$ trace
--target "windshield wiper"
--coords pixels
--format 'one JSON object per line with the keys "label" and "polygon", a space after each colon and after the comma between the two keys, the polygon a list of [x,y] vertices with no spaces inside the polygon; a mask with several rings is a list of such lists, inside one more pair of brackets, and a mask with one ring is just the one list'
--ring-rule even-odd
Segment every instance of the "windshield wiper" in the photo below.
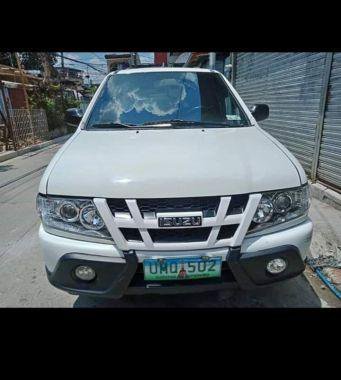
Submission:
{"label": "windshield wiper", "polygon": [[246,125],[234,125],[229,123],[223,122],[196,121],[191,120],[173,119],[168,119],[170,120],[154,121],[147,122],[140,124],[135,124],[113,123],[99,123],[91,125],[90,128],[107,129],[132,129],[148,127],[148,126],[155,127],[167,127],[176,128],[186,126],[186,125],[191,126],[197,126],[199,127],[204,126],[209,128],[212,127],[241,127]]}
{"label": "windshield wiper", "polygon": [[175,127],[178,126],[190,125],[195,126],[204,126],[235,127],[242,127],[246,125],[240,124],[242,125],[237,125],[225,122],[195,121],[190,120],[174,119],[170,119],[168,120],[156,121],[146,122],[140,125],[146,126],[151,125],[149,126],[154,126],[158,125],[162,126],[165,125],[170,124]]}
{"label": "windshield wiper", "polygon": [[166,120],[154,121],[146,122],[140,125],[146,126],[151,125],[155,126],[158,125],[170,124],[175,125],[187,125],[185,124],[194,125],[199,125],[203,123],[201,122],[195,121],[191,121],[179,119],[168,119],[170,120]]}
{"label": "windshield wiper", "polygon": [[121,129],[128,129],[136,127],[137,126],[132,124],[116,123],[96,123],[98,124],[93,124],[92,123],[91,128],[99,128],[104,129],[108,128]]}

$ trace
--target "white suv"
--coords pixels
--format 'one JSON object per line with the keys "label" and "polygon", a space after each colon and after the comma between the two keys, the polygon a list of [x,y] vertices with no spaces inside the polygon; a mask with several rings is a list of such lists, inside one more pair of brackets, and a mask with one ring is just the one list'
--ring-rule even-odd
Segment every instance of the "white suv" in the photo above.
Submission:
{"label": "white suv", "polygon": [[110,73],[101,84],[83,117],[73,110],[69,111],[68,122],[80,122],[76,132],[55,156],[48,166],[40,183],[37,206],[42,222],[39,234],[49,280],[54,286],[72,293],[118,298],[125,294],[191,292],[238,286],[245,289],[261,286],[298,275],[304,270],[304,262],[312,238],[312,224],[307,215],[309,206],[307,178],[300,164],[286,148],[257,125],[257,121],[265,119],[269,113],[268,105],[257,104],[250,111],[225,77],[214,70],[185,68],[152,68],[148,69],[129,69]]}

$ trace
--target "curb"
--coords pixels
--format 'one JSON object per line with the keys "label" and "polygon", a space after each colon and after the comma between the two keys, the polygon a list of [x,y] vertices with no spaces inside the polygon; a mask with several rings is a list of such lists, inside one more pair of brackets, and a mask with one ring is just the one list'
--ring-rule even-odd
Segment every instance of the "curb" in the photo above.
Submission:
{"label": "curb", "polygon": [[313,183],[309,180],[309,184],[311,195],[312,197],[330,205],[331,206],[339,210],[341,210],[341,194],[319,183]]}
{"label": "curb", "polygon": [[69,134],[67,135],[61,136],[57,138],[44,142],[24,148],[20,150],[16,151],[10,151],[3,154],[0,154],[0,162],[4,162],[5,161],[25,154],[29,152],[35,151],[46,147],[57,143],[63,142],[69,139],[72,135],[73,134]]}

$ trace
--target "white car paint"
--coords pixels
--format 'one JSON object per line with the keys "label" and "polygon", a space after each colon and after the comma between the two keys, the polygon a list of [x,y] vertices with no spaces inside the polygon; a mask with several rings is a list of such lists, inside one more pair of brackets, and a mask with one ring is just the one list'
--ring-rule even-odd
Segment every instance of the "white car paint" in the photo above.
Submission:
{"label": "white car paint", "polygon": [[294,165],[276,145],[262,134],[257,127],[244,127],[246,128],[193,129],[140,130],[138,134],[133,130],[80,131],[60,157],[53,165],[53,169],[48,178],[47,193],[53,195],[102,197],[107,198],[144,198],[171,197],[185,197],[241,194],[301,186],[299,175]]}

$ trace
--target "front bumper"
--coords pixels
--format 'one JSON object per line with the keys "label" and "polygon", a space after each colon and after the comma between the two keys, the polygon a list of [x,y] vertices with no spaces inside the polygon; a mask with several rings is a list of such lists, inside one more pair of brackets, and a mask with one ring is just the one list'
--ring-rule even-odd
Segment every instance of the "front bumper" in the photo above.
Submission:
{"label": "front bumper", "polygon": [[[221,256],[223,260],[222,275],[220,279],[210,279],[177,281],[173,282],[167,281],[162,283],[148,282],[143,280],[142,264],[143,258],[147,256],[154,256],[154,252],[142,253],[137,251],[121,252],[112,245],[108,244],[90,243],[59,237],[46,233],[41,226],[40,233],[40,239],[44,253],[48,278],[52,285],[74,294],[84,294],[114,298],[118,298],[126,294],[136,294],[155,293],[160,294],[201,292],[211,290],[240,288],[245,289],[250,289],[263,286],[299,275],[305,269],[304,260],[308,252],[312,234],[312,222],[308,220],[303,223],[289,229],[265,235],[245,238],[241,247],[226,248],[209,252],[196,251],[197,255],[205,254]],[[98,275],[92,282],[82,282],[73,275],[74,269],[79,265],[91,265],[96,271]],[[279,275],[271,275],[265,271],[266,263],[271,259],[280,257],[287,261],[287,269]],[[186,255],[192,255],[196,252],[180,251],[176,252],[162,252],[163,256]]]}

